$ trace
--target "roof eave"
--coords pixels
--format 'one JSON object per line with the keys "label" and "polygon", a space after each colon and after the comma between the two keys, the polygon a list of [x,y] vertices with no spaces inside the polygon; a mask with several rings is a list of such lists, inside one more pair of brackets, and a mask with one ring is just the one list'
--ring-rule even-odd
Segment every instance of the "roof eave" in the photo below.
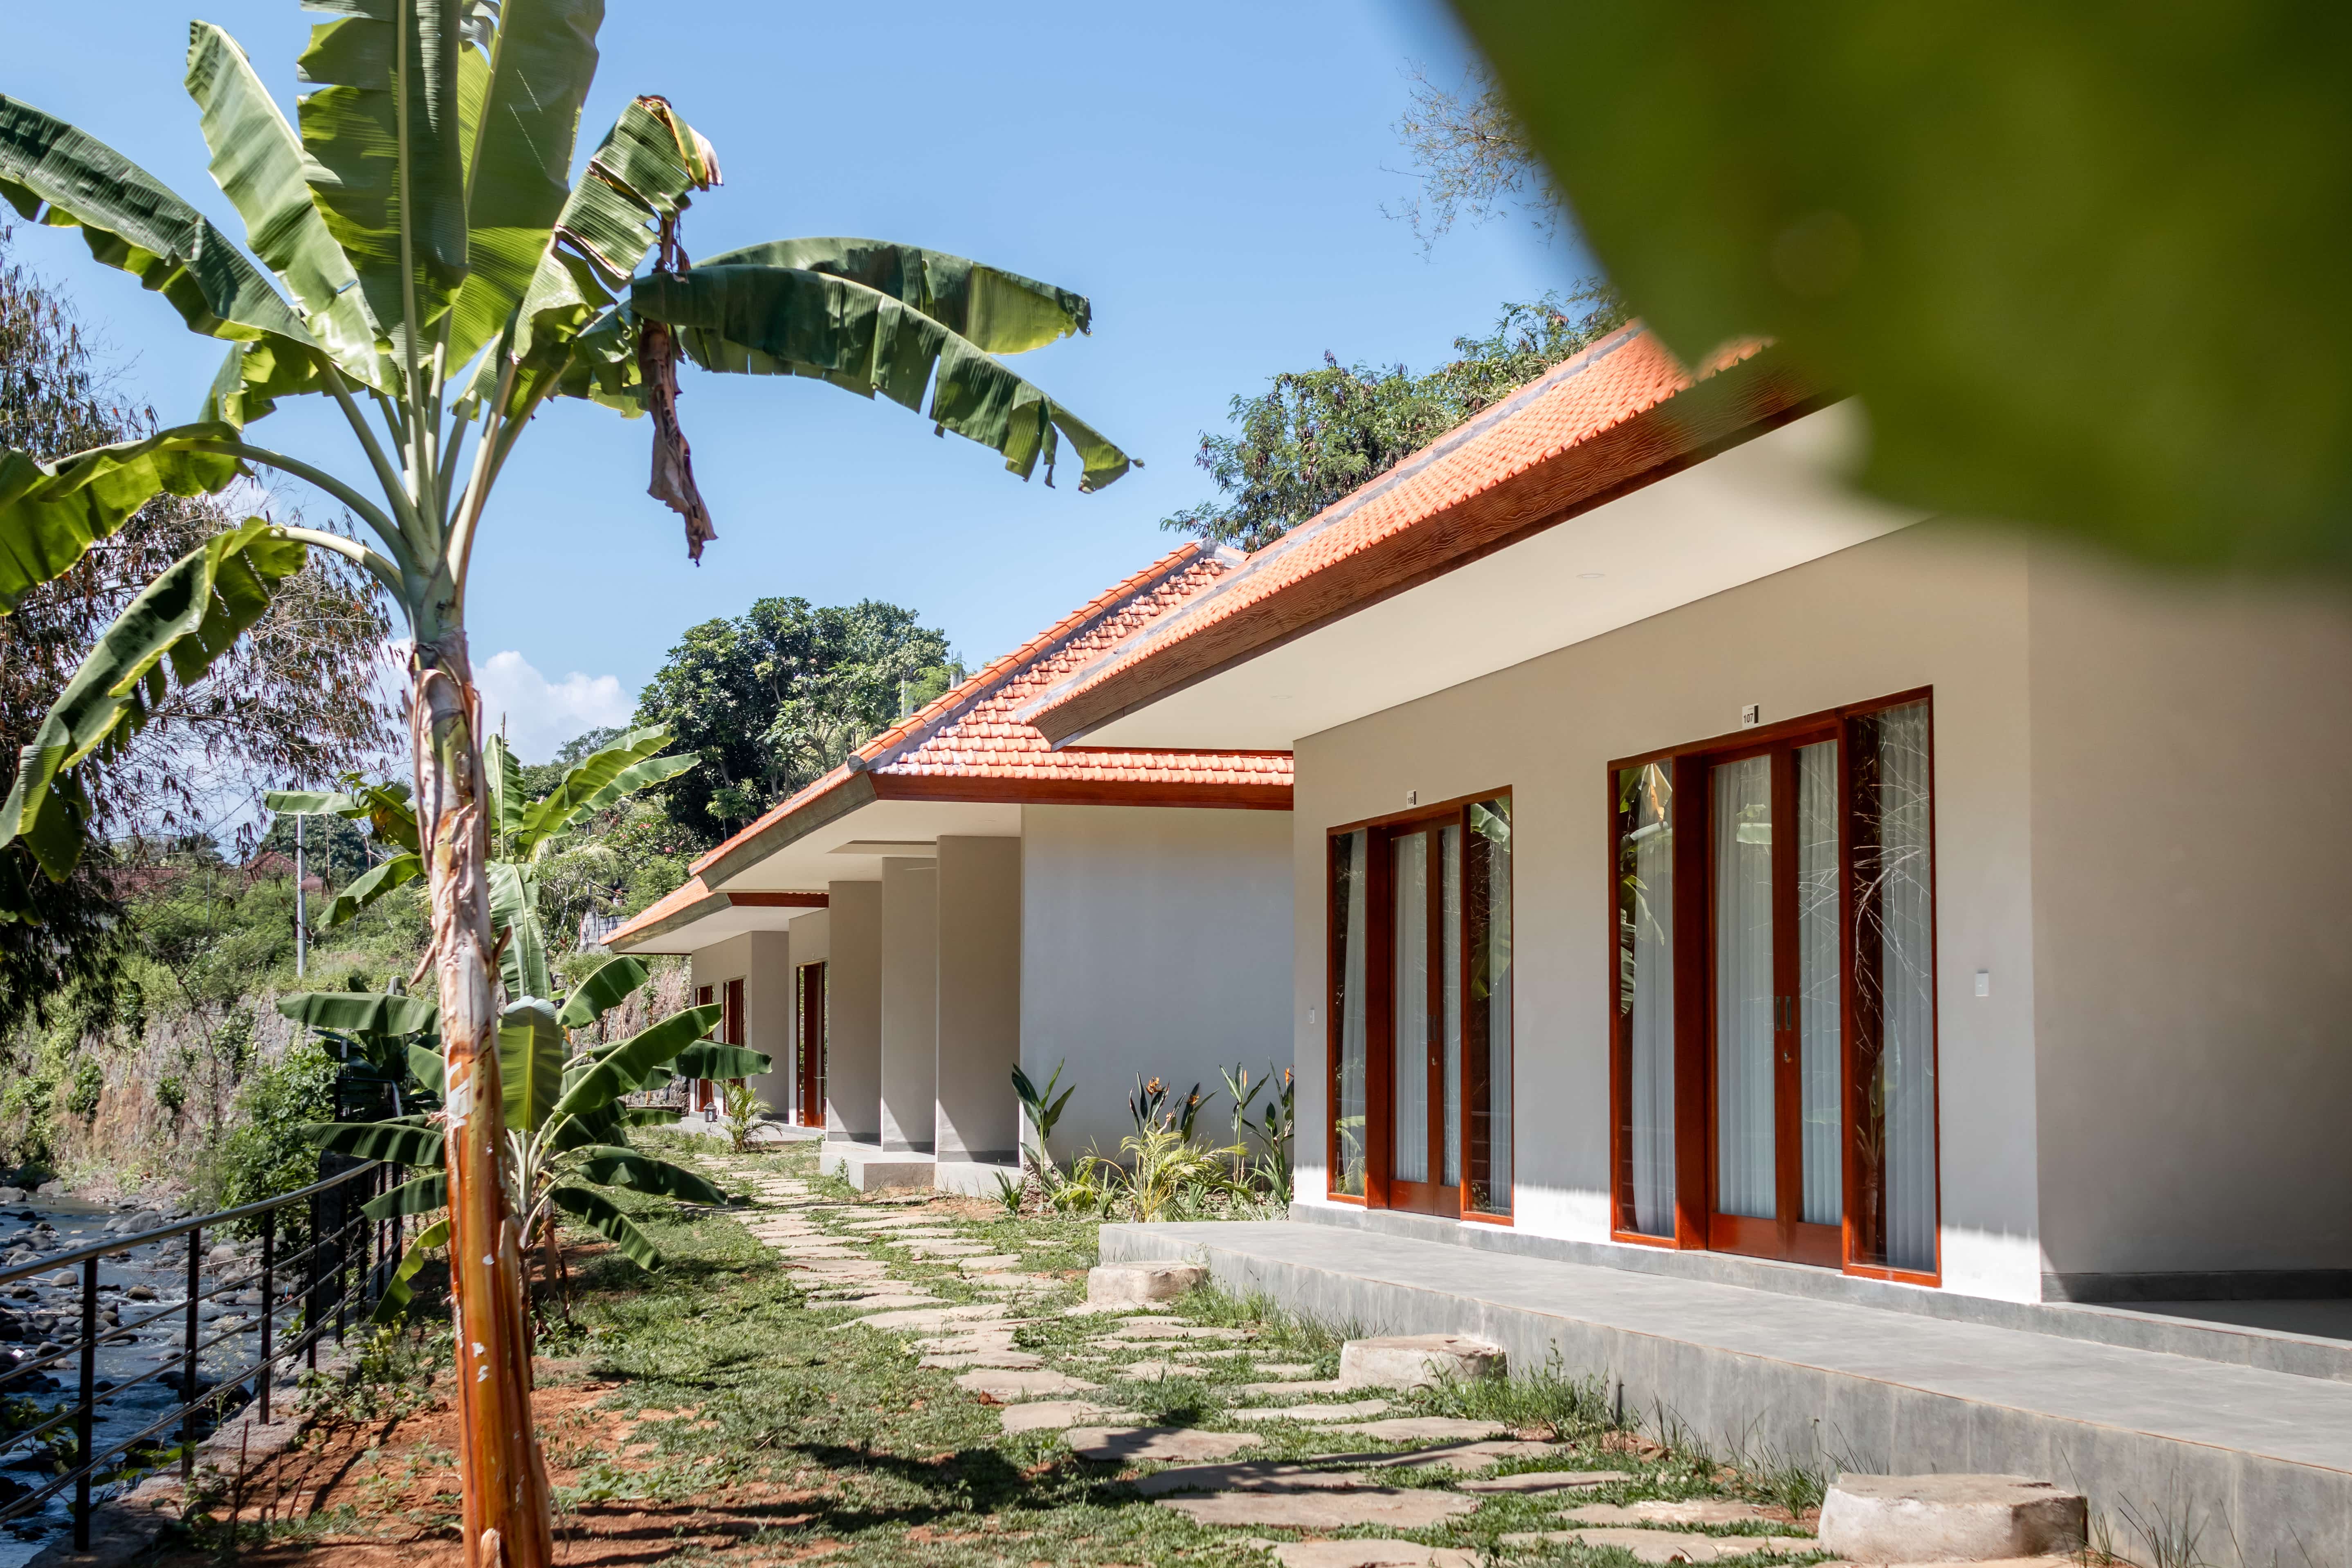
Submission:
{"label": "roof eave", "polygon": [[[1274,593],[1237,613],[1156,649],[1150,627],[1140,635],[1144,657],[1105,677],[1099,673],[1134,652],[1136,642],[1110,650],[1015,715],[1058,748],[1083,740],[1088,733],[1278,647],[1785,425],[1840,398],[1813,388],[1768,348],[1588,438]],[[1246,568],[1220,585],[1236,586]]]}

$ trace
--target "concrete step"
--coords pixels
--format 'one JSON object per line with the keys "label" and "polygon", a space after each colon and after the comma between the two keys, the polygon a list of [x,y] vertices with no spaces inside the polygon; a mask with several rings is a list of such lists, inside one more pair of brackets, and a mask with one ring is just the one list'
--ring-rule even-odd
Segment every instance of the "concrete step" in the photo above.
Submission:
{"label": "concrete step", "polygon": [[1100,1234],[1104,1263],[1200,1262],[1225,1290],[1265,1293],[1282,1307],[1362,1334],[1468,1334],[1500,1345],[1520,1375],[1556,1362],[1567,1376],[1599,1376],[1627,1417],[1686,1430],[1723,1457],[1806,1461],[1852,1471],[1897,1475],[1948,1471],[2041,1476],[2084,1493],[2123,1543],[2135,1540],[2124,1510],[2144,1520],[2194,1518],[2218,1563],[2352,1563],[2352,1383],[1735,1286],[1296,1222],[1104,1226]]}

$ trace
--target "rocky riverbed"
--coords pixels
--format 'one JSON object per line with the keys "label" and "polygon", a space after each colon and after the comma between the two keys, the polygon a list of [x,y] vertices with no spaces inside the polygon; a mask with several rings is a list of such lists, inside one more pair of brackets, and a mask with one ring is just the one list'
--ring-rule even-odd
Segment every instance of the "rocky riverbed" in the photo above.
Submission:
{"label": "rocky riverbed", "polygon": [[[129,1244],[100,1258],[98,1279],[99,1324],[106,1338],[97,1352],[94,1447],[101,1453],[159,1419],[180,1401],[184,1372],[173,1366],[163,1378],[136,1384],[178,1356],[184,1343],[188,1239],[185,1234],[143,1244],[129,1239],[187,1216],[185,1208],[101,1204],[68,1194],[53,1185],[32,1192],[0,1185],[0,1271],[32,1265],[121,1237]],[[75,1403],[79,1387],[79,1354],[42,1369],[37,1364],[76,1342],[81,1329],[81,1268],[74,1264],[0,1284],[0,1508],[26,1495],[71,1466],[72,1426],[32,1441],[19,1436]],[[234,1287],[199,1305],[200,1338],[230,1335],[201,1358],[199,1386],[206,1390],[250,1367],[257,1355],[261,1297],[257,1280],[236,1284],[258,1270],[259,1243],[205,1235],[200,1293]],[[70,1523],[70,1486],[38,1509],[0,1525],[0,1568],[15,1568]],[[142,1447],[121,1479],[135,1479],[142,1467],[175,1461],[176,1422]],[[278,1318],[280,1332],[295,1328],[295,1313]],[[238,1392],[224,1397],[232,1407],[246,1396]]]}

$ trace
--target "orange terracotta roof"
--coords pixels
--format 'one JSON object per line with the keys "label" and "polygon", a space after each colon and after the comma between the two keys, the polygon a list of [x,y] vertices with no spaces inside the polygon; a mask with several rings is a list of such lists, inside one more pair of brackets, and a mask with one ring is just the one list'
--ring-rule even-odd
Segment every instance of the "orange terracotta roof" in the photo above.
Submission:
{"label": "orange terracotta roof", "polygon": [[1166,554],[858,748],[846,762],[809,784],[696,862],[691,869],[715,885],[810,826],[870,798],[1241,805],[1288,809],[1293,764],[1288,752],[1136,751],[1114,748],[1053,749],[1043,735],[1013,715],[1041,693],[1234,568],[1241,557],[1194,542]]}
{"label": "orange terracotta roof", "polygon": [[[1675,469],[1819,404],[1754,341],[1724,349],[1694,375],[1638,322],[1612,334],[1345,497],[1049,689],[1018,715],[1059,742],[1298,632],[1352,611]],[[1711,379],[1733,384],[1727,396],[1684,397]]]}
{"label": "orange terracotta roof", "polygon": [[814,892],[738,891],[713,890],[701,877],[691,877],[682,886],[605,935],[604,944],[623,951],[645,940],[740,908],[778,908],[803,910],[828,906],[827,895]]}

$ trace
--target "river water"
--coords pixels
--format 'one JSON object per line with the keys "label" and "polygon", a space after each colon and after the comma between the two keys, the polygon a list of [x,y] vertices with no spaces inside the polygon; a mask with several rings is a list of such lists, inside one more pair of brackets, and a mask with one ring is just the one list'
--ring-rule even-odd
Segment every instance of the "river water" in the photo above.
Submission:
{"label": "river water", "polygon": [[[126,1386],[176,1356],[183,1345],[188,1238],[184,1235],[105,1255],[99,1266],[100,1331],[164,1313],[159,1320],[98,1348],[94,1448],[100,1453],[154,1422],[179,1403],[184,1370],[174,1366],[164,1379]],[[0,1444],[0,1507],[21,1498],[69,1468],[47,1445],[61,1438],[69,1449],[72,1426],[31,1444],[15,1436],[77,1401],[79,1353],[40,1373],[8,1374],[6,1368],[39,1360],[81,1337],[81,1266],[73,1265],[0,1287],[0,1395],[6,1399]],[[168,1223],[181,1215],[133,1205],[115,1207],[69,1197],[31,1195],[0,1205],[0,1268],[14,1267]],[[231,1333],[201,1359],[201,1388],[247,1369],[257,1356],[260,1297],[257,1279],[200,1304],[200,1339]],[[68,1486],[38,1510],[0,1525],[0,1568],[16,1568],[70,1526],[73,1487]],[[259,1246],[206,1235],[202,1240],[207,1258],[200,1295],[257,1270]],[[150,1465],[176,1465],[177,1422],[154,1436]],[[93,1492],[100,1497],[136,1482],[146,1470],[133,1469]],[[234,1409],[246,1395],[225,1394],[222,1403]],[[279,1318],[281,1334],[295,1324],[294,1313]],[[241,1319],[242,1332],[222,1319]]]}

